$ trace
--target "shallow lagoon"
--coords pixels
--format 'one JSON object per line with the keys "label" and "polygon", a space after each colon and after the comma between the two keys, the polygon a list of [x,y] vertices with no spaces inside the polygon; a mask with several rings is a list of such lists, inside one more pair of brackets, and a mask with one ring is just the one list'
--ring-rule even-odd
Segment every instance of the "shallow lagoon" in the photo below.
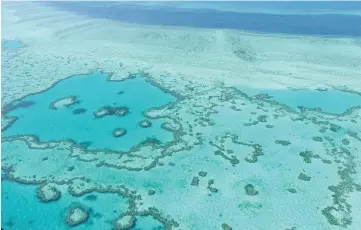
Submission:
{"label": "shallow lagoon", "polygon": [[299,111],[299,106],[312,109],[316,108],[320,108],[323,112],[335,114],[340,114],[346,112],[346,110],[357,106],[361,106],[361,96],[357,94],[353,93],[334,90],[328,90],[324,91],[318,90],[291,90],[263,89],[259,89],[246,87],[238,88],[245,93],[250,96],[254,96],[258,94],[266,94],[271,97],[271,100],[274,100],[282,104],[284,104],[293,109]]}
{"label": "shallow lagoon", "polygon": [[154,217],[148,216],[137,216],[136,219],[134,227],[131,228],[131,230],[143,230],[147,229],[152,230],[162,230],[164,229],[163,225],[153,218]]}
{"label": "shallow lagoon", "polygon": [[[55,229],[72,229],[76,230],[95,229],[111,229],[111,222],[119,216],[123,212],[127,210],[128,206],[127,199],[116,194],[106,193],[108,194],[91,193],[78,197],[74,197],[67,193],[62,193],[60,200],[44,203],[39,201],[36,195],[36,185],[24,185],[19,183],[3,180],[2,183],[2,227],[7,230],[16,229],[29,229],[48,230],[50,225]],[[83,224],[73,227],[68,226],[65,221],[66,215],[66,211],[73,205],[79,205],[89,211],[89,218]],[[88,196],[96,197],[96,199],[89,199]]]}
{"label": "shallow lagoon", "polygon": [[[57,83],[49,89],[37,94],[28,96],[15,103],[30,101],[34,103],[28,107],[17,108],[9,112],[8,115],[18,117],[18,120],[13,123],[8,129],[3,132],[3,136],[7,137],[17,135],[33,135],[38,137],[40,141],[58,141],[70,139],[78,143],[86,143],[89,149],[107,149],[119,151],[126,151],[148,138],[154,138],[163,142],[171,141],[174,133],[161,129],[162,119],[147,119],[152,121],[151,127],[145,128],[140,127],[138,123],[147,118],[142,114],[147,110],[156,107],[162,106],[175,101],[176,98],[145,81],[141,76],[123,81],[107,81],[108,75],[103,73],[93,73],[93,74],[73,76]],[[123,116],[106,116],[95,119],[94,112],[105,106],[122,107],[130,108],[128,113]],[[75,95],[77,102],[71,105],[56,109],[50,108],[53,103],[62,98]],[[113,131],[118,128],[126,129],[126,134],[120,137],[113,136]],[[77,115],[74,111],[83,111]]]}
{"label": "shallow lagoon", "polygon": [[5,40],[1,41],[2,50],[16,49],[24,47],[24,44],[22,42],[14,40]]}

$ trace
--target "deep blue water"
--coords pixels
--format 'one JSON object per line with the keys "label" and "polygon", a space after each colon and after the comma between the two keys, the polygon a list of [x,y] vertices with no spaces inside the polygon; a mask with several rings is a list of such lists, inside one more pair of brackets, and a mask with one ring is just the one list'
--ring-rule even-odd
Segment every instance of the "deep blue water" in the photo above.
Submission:
{"label": "deep blue water", "polygon": [[[235,7],[252,7],[287,10],[301,9],[305,10],[312,9],[321,9],[328,10],[329,14],[315,15],[293,15],[277,14],[230,12],[220,11],[213,9],[186,9],[173,6],[174,3],[150,6],[138,4],[109,2],[51,2],[53,3],[46,3],[61,9],[86,15],[90,17],[111,19],[131,23],[154,25],[175,26],[236,29],[264,33],[276,33],[302,35],[345,36],[361,36],[361,16],[353,15],[332,14],[332,10],[352,10],[361,9],[361,3],[353,2],[312,2],[302,3],[298,2],[278,3],[263,2],[253,3],[225,3]],[[211,4],[226,4],[217,2]]]}
{"label": "deep blue water", "polygon": [[[310,2],[304,1],[248,1],[194,1],[190,2],[172,1],[173,2],[157,2],[158,4],[162,3],[162,5],[167,5],[171,7],[182,7],[185,5],[189,6],[203,4],[201,5],[205,5],[222,6],[227,5],[234,8],[257,8],[280,9],[286,9],[290,10],[295,9],[302,9],[311,10],[315,9],[342,10],[350,10],[361,9],[361,3],[356,1],[314,1]],[[138,2],[139,5],[142,2]]]}

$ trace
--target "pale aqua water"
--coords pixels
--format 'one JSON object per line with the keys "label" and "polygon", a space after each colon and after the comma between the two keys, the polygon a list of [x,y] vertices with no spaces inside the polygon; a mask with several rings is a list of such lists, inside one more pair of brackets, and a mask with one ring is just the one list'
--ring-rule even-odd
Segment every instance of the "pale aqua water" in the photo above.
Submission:
{"label": "pale aqua water", "polygon": [[[7,230],[29,230],[33,229],[40,230],[58,229],[89,230],[112,229],[111,221],[117,218],[121,213],[126,211],[128,207],[127,199],[115,194],[108,193],[104,194],[96,193],[90,193],[79,197],[75,197],[63,192],[59,200],[47,203],[43,203],[39,201],[36,195],[36,185],[25,185],[5,180],[2,183],[2,227]],[[79,205],[89,211],[89,217],[87,221],[80,225],[73,227],[68,226],[65,221],[67,209],[73,205]],[[90,195],[94,195],[98,198],[95,200],[89,200],[85,198]]]}
{"label": "pale aqua water", "polygon": [[[28,96],[19,101],[32,101],[36,104],[26,108],[18,108],[10,112],[8,116],[15,116],[20,118],[2,134],[6,137],[16,135],[35,135],[42,141],[48,141],[73,140],[78,143],[87,142],[91,142],[89,149],[108,149],[120,151],[127,151],[133,146],[149,138],[155,138],[163,142],[171,141],[173,137],[172,133],[161,128],[162,119],[150,119],[153,125],[148,128],[143,128],[139,126],[138,122],[145,119],[142,113],[147,110],[154,107],[159,107],[169,103],[174,102],[176,98],[145,81],[143,78],[139,77],[122,81],[107,81],[108,75],[103,73],[95,73],[87,75],[80,75],[71,77],[56,84],[51,88],[38,94]],[[125,106],[129,108],[129,113],[123,117],[115,116],[106,116],[95,119],[93,112],[104,106]],[[55,110],[50,108],[50,104],[57,99],[74,95],[81,103]],[[124,136],[116,138],[112,133],[115,128],[122,128],[128,130]],[[87,110],[85,113],[74,115],[73,110],[83,108]],[[125,93],[119,94],[122,90]]]}
{"label": "pale aqua water", "polygon": [[151,216],[138,216],[136,217],[135,226],[130,229],[132,230],[163,230],[164,228],[162,224]]}
{"label": "pale aqua water", "polygon": [[22,42],[14,40],[5,40],[1,42],[2,48],[4,50],[11,49],[15,49],[19,48],[24,47],[24,44]]}
{"label": "pale aqua water", "polygon": [[298,106],[302,106],[308,108],[320,108],[324,112],[336,114],[344,113],[347,109],[358,106],[361,106],[361,96],[357,94],[353,93],[346,92],[334,90],[321,91],[315,90],[284,90],[262,89],[243,87],[239,89],[244,92],[250,96],[254,96],[258,94],[267,94],[272,97],[271,100],[275,100],[280,103],[286,105],[295,110],[299,110]]}

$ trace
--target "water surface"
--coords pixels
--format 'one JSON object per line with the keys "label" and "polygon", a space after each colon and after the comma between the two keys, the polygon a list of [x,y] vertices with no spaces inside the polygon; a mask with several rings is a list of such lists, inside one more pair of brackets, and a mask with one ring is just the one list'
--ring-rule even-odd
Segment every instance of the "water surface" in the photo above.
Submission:
{"label": "water surface", "polygon": [[[111,221],[116,219],[121,213],[127,211],[128,204],[126,199],[116,194],[110,194],[91,193],[78,197],[74,197],[67,193],[62,193],[61,198],[56,201],[45,203],[39,201],[36,195],[36,185],[26,185],[6,180],[2,180],[2,197],[1,201],[2,205],[2,210],[1,214],[2,222],[2,227],[7,230],[17,230],[34,229],[38,230],[61,229],[85,230],[112,229]],[[71,205],[79,205],[89,211],[89,217],[87,221],[80,225],[73,227],[68,226],[65,221],[67,211]],[[91,195],[96,197],[96,200],[86,199]]]}
{"label": "water surface", "polygon": [[16,49],[24,47],[24,44],[22,42],[14,40],[2,40],[1,43],[2,50],[7,50]]}
{"label": "water surface", "polygon": [[[361,10],[361,4],[357,3],[330,3],[326,4],[315,2],[299,3],[295,4],[287,3],[269,3],[265,2],[253,3],[236,3],[230,2],[226,3],[218,2],[214,2],[206,4],[200,3],[193,3],[181,4],[177,3],[155,4],[140,4],[109,2],[104,3],[96,2],[55,2],[51,3],[46,3],[61,9],[96,18],[103,18],[132,23],[152,25],[177,26],[211,28],[223,28],[244,30],[263,33],[276,33],[300,35],[343,36],[361,36],[361,15],[357,13]],[[305,14],[304,11],[309,11],[312,9],[318,11],[323,9],[327,12],[323,14]],[[332,14],[333,10],[338,8],[343,10],[346,14]],[[295,12],[296,9],[303,10],[303,13]],[[289,11],[291,14],[285,14],[284,11]],[[221,5],[220,10],[218,10],[218,5]],[[356,14],[351,14],[356,10]]]}
{"label": "water surface", "polygon": [[[72,140],[78,143],[86,143],[89,149],[107,149],[119,151],[127,151],[132,147],[149,138],[154,138],[160,141],[166,142],[171,141],[173,137],[172,133],[161,128],[163,119],[148,119],[152,123],[151,127],[143,128],[138,123],[147,118],[142,114],[147,110],[155,107],[159,107],[175,101],[175,97],[150,84],[140,77],[123,81],[107,81],[108,75],[103,73],[94,73],[92,74],[74,76],[56,83],[54,86],[38,94],[30,95],[14,103],[32,102],[33,104],[27,107],[18,107],[7,114],[10,116],[15,116],[19,119],[2,134],[6,137],[17,135],[33,135],[38,137],[42,141],[53,141]],[[118,107],[125,107],[129,108],[128,113],[123,116],[110,115],[98,118],[95,117],[94,112],[105,106]],[[67,107],[55,109],[51,109],[51,105],[55,100],[75,95],[77,102]],[[126,135],[119,137],[113,136],[113,131],[119,128],[126,129]]]}
{"label": "water surface", "polygon": [[288,90],[266,89],[260,89],[243,87],[239,89],[244,92],[250,96],[254,96],[258,94],[266,94],[272,97],[271,100],[274,100],[282,104],[284,104],[295,110],[299,110],[300,106],[308,108],[320,108],[323,112],[335,114],[341,114],[345,112],[352,107],[361,106],[361,96],[355,93],[333,90],[322,91],[318,90]]}

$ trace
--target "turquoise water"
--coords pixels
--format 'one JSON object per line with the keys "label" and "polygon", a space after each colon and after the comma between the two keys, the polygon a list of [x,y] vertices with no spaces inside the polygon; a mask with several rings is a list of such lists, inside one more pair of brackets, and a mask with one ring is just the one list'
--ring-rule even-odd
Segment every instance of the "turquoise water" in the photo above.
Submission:
{"label": "turquoise water", "polygon": [[[236,92],[227,76],[238,73],[249,67],[258,77],[267,72],[274,73],[272,65],[256,66],[260,63],[284,58],[286,50],[303,50],[299,55],[293,56],[285,68],[294,66],[298,63],[309,63],[311,76],[321,77],[324,73],[311,63],[313,58],[338,71],[354,73],[358,64],[352,65],[356,57],[353,53],[361,35],[361,16],[351,15],[360,11],[360,4],[302,3],[174,3],[151,7],[130,3],[46,3],[72,12],[57,11],[40,3],[5,4],[5,37],[25,42],[8,41],[3,52],[3,96],[6,102],[24,95],[21,91],[34,93],[3,107],[4,115],[19,117],[9,127],[6,119],[2,125],[8,128],[1,134],[3,138],[16,135],[35,135],[43,142],[71,140],[88,147],[82,152],[61,142],[57,145],[38,145],[33,139],[17,138],[2,141],[2,168],[9,173],[9,180],[2,180],[2,229],[7,230],[103,230],[114,229],[111,222],[132,212],[136,220],[130,230],[180,229],[184,230],[257,229],[263,230],[294,229],[360,230],[361,176],[359,165],[361,161],[361,117],[358,110],[341,115],[334,119],[319,112],[308,114],[295,113],[287,108],[299,110],[299,106],[311,108],[320,107],[324,112],[341,114],[350,108],[361,104],[360,95],[334,90],[262,90],[257,77],[248,83],[256,89],[243,89],[252,97],[262,93],[271,95],[270,102],[252,100]],[[109,81],[106,73],[78,74],[93,69],[101,69],[118,75],[127,70],[140,69],[149,69],[152,79],[183,95],[184,99],[158,113],[168,118],[156,119],[145,118],[144,111],[177,101],[175,97],[150,83],[142,75],[123,81]],[[36,195],[37,181],[60,183],[61,199],[47,203],[41,202]],[[146,148],[128,154],[108,153],[87,150],[106,149],[126,151],[148,138],[155,138],[166,144],[156,149]],[[71,227],[65,222],[67,212],[76,205],[89,212],[89,218],[79,226]],[[243,63],[229,55],[232,49],[240,49],[256,53],[259,59],[238,69],[236,65]],[[95,118],[94,112],[106,106],[128,108],[129,112],[122,116],[117,113]],[[179,131],[175,134],[162,128],[163,122],[171,120],[169,126]],[[61,98],[76,99],[74,104],[58,106]],[[79,192],[92,192],[81,196],[72,196],[67,190],[72,188]],[[201,59],[208,53],[212,53],[210,59],[192,63],[191,57]],[[303,79],[305,88],[313,89],[312,80]],[[47,88],[58,79],[60,73],[64,77],[74,75]],[[149,47],[166,51],[149,55]],[[235,31],[240,29],[265,34],[245,34]],[[347,79],[340,75],[339,84],[350,85]],[[43,31],[35,40],[33,34],[39,27]],[[339,38],[319,38],[318,35],[331,35]],[[127,23],[117,31],[118,21]],[[333,49],[319,53],[314,51],[326,49],[334,45]],[[208,82],[207,76],[196,77],[203,73],[210,73]],[[111,192],[115,189],[121,192],[122,196]],[[100,187],[109,193],[98,193]],[[358,36],[353,40],[343,36]],[[333,53],[339,53],[336,59],[331,57]],[[118,130],[118,136],[114,137],[114,130]],[[279,106],[271,99],[285,105]],[[281,37],[274,33],[288,34]],[[296,37],[287,35],[301,35],[306,37]],[[284,82],[286,86],[295,84]]]}
{"label": "turquoise water", "polygon": [[153,218],[154,217],[148,216],[137,216],[136,219],[135,226],[130,229],[133,230],[163,230],[164,228],[162,224],[158,221]]}
{"label": "turquoise water", "polygon": [[302,106],[308,108],[320,108],[324,112],[328,113],[339,114],[344,113],[348,109],[357,106],[361,106],[361,96],[357,94],[347,92],[332,90],[323,91],[313,90],[283,90],[261,89],[241,87],[240,90],[244,92],[250,96],[254,96],[258,94],[267,94],[272,97],[271,100],[275,100],[280,103],[286,105],[295,110],[299,110],[298,106]]}
{"label": "turquoise water", "polygon": [[24,47],[24,44],[19,41],[13,40],[5,40],[1,42],[2,49],[4,50],[11,49],[15,49],[19,48]]}
{"label": "turquoise water", "polygon": [[[2,134],[6,137],[16,135],[36,135],[41,141],[62,140],[73,140],[78,143],[88,143],[88,149],[108,149],[120,151],[127,151],[133,146],[149,138],[155,138],[163,142],[171,141],[174,134],[161,128],[162,120],[147,119],[152,121],[152,126],[148,128],[143,128],[139,126],[138,122],[146,119],[142,113],[147,110],[154,107],[159,107],[169,103],[174,102],[176,98],[145,81],[143,78],[139,77],[122,81],[107,81],[108,75],[103,73],[94,73],[87,75],[82,75],[74,76],[59,82],[49,89],[40,93],[34,95],[30,95],[17,102],[30,101],[35,103],[28,107],[17,108],[9,112],[8,115],[20,118]],[[129,112],[124,116],[106,116],[96,119],[93,113],[104,106],[125,107],[129,107]],[[79,103],[66,107],[55,109],[50,108],[51,103],[61,98],[75,95]],[[119,137],[113,137],[113,131],[118,128],[126,129],[126,135]],[[78,109],[86,109],[84,113],[76,114],[72,113]]]}
{"label": "turquoise water", "polygon": [[[25,185],[5,180],[2,183],[2,211],[1,215],[2,219],[2,227],[6,230],[29,230],[33,229],[40,230],[49,230],[49,226],[52,226],[52,229],[94,230],[103,229],[112,229],[111,221],[117,218],[123,212],[127,210],[128,206],[127,200],[116,194],[106,193],[102,194],[98,193],[90,193],[79,197],[75,197],[63,192],[59,200],[47,203],[40,202],[36,196],[36,185]],[[80,225],[73,227],[68,226],[65,221],[66,215],[66,211],[73,205],[79,205],[89,211],[89,217],[87,221]],[[90,195],[94,195],[97,199],[86,199]]]}
{"label": "turquoise water", "polygon": [[[38,200],[36,196],[36,185],[25,185],[10,181],[4,180],[2,183],[2,227],[8,230],[14,229],[19,230],[29,230],[33,229],[40,230],[49,230],[49,225],[54,229],[94,230],[103,229],[112,229],[112,221],[118,218],[121,214],[127,210],[128,206],[126,199],[116,194],[104,193],[92,193],[86,194],[80,197],[73,197],[68,194],[63,194],[59,200],[48,203],[43,203]],[[66,217],[66,211],[73,205],[79,205],[89,211],[89,217],[87,221],[77,226],[73,227],[68,226],[64,220]],[[163,224],[150,216],[136,216],[135,225],[130,230],[164,230]],[[88,199],[89,196],[96,197],[95,199]]]}

